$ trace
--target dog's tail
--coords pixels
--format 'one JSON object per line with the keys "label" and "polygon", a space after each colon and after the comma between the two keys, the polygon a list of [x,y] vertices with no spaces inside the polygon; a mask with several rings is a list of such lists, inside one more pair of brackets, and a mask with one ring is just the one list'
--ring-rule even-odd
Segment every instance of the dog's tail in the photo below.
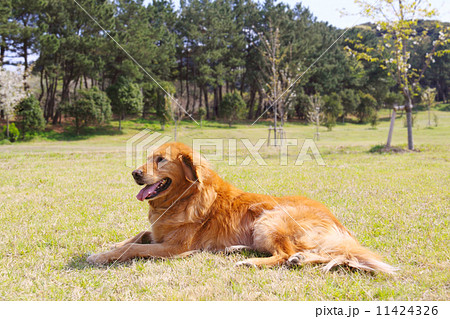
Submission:
{"label": "dog's tail", "polygon": [[355,238],[350,235],[347,231],[343,231],[333,227],[333,232],[328,235],[326,240],[322,241],[319,249],[322,256],[327,258],[323,261],[327,262],[323,269],[327,271],[338,265],[347,265],[351,267],[367,271],[377,271],[392,274],[398,269],[382,261],[380,257],[375,253],[359,244]]}

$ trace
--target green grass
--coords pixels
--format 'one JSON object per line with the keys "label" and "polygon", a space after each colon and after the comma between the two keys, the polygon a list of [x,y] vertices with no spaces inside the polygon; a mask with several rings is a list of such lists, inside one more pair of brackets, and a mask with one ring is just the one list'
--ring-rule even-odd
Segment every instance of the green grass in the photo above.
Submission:
{"label": "green grass", "polygon": [[[439,116],[439,126],[426,130],[427,112],[419,112],[414,130],[415,144],[420,151],[397,154],[369,153],[370,148],[386,141],[388,122],[383,120],[375,131],[368,125],[345,124],[336,126],[331,133],[322,128],[318,146],[327,165],[323,167],[307,161],[303,166],[293,166],[297,149],[292,147],[288,166],[280,166],[277,154],[272,148],[262,147],[268,166],[261,168],[253,162],[247,166],[230,167],[225,159],[212,164],[224,179],[247,191],[263,193],[253,179],[272,195],[304,195],[325,203],[364,245],[380,253],[386,261],[401,268],[396,276],[372,275],[342,268],[323,274],[318,267],[259,269],[236,268],[233,263],[255,254],[251,252],[238,253],[228,256],[206,252],[181,260],[136,260],[109,268],[91,266],[84,261],[90,253],[105,251],[113,244],[148,228],[147,205],[134,199],[140,187],[132,182],[129,168],[125,167],[125,141],[145,127],[156,129],[158,124],[139,121],[125,121],[123,133],[110,135],[117,125],[99,130],[90,129],[80,138],[45,136],[26,142],[0,146],[0,222],[2,226],[0,265],[0,298],[4,300],[346,300],[448,300],[450,296],[449,227],[449,147],[450,117],[447,111],[435,111]],[[180,127],[179,140],[188,143],[194,138],[248,138],[253,141],[267,137],[267,124],[260,123],[252,127],[242,124],[228,130],[227,125],[208,121],[202,131],[186,120]],[[300,124],[287,124],[287,138],[312,138],[314,127]],[[397,146],[406,144],[406,130],[401,119],[396,122],[393,144]],[[239,143],[239,163],[247,154]],[[171,134],[171,126],[165,132]]]}

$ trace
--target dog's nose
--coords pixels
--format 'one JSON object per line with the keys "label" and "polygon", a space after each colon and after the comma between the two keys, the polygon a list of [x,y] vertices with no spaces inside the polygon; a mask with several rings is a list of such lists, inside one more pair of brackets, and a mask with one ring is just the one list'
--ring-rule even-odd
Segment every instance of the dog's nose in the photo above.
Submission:
{"label": "dog's nose", "polygon": [[137,178],[141,178],[143,175],[143,171],[138,169],[137,169],[132,172],[132,176],[136,179]]}

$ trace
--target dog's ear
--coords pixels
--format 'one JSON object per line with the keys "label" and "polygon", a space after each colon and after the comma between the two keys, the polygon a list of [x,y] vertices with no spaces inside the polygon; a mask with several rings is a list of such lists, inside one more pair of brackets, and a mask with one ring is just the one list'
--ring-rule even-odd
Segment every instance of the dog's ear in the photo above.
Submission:
{"label": "dog's ear", "polygon": [[189,154],[190,155],[184,154],[180,154],[179,157],[185,176],[185,177],[188,181],[193,183],[197,181],[201,182],[201,168],[200,163],[196,163],[198,162]]}

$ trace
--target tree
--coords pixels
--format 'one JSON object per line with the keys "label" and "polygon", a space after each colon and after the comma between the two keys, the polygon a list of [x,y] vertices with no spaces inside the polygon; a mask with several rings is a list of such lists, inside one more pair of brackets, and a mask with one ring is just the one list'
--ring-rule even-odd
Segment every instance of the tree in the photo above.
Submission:
{"label": "tree", "polygon": [[119,120],[119,130],[122,129],[121,125],[121,121],[124,120],[127,115],[133,115],[138,114],[142,112],[143,104],[143,97],[140,89],[138,84],[133,83],[124,77],[120,77],[116,83],[108,87],[107,92],[108,96],[111,101],[112,109],[113,113],[117,115]]}
{"label": "tree", "polygon": [[[389,69],[390,73],[395,79],[399,88],[405,99],[405,107],[407,120],[408,140],[408,149],[414,150],[412,123],[413,97],[417,94],[419,87],[419,82],[430,64],[436,56],[441,56],[449,52],[444,46],[450,42],[449,35],[449,27],[442,27],[437,21],[436,26],[439,31],[439,37],[434,41],[430,51],[424,54],[421,67],[415,69],[411,65],[411,58],[417,52],[416,48],[420,43],[428,38],[429,29],[425,27],[419,32],[416,28],[420,18],[430,18],[436,15],[436,10],[430,8],[430,1],[400,0],[380,0],[374,4],[370,1],[364,0],[354,0],[361,7],[361,14],[377,22],[377,28],[382,35],[381,40],[375,49],[360,45],[358,50],[349,50],[359,59],[363,59],[378,64],[382,68]],[[382,58],[378,56],[381,52]]]}
{"label": "tree", "polygon": [[6,70],[0,67],[0,110],[2,110],[6,119],[7,124],[6,127],[6,135],[9,139],[9,129],[10,121],[14,113],[14,108],[22,99],[26,97],[26,93],[24,88],[25,84],[24,74],[19,68],[16,72],[12,71]]}
{"label": "tree", "polygon": [[353,114],[355,113],[360,103],[360,95],[355,90],[351,89],[345,89],[341,91],[340,96],[342,102],[343,108],[343,114],[342,118],[343,122],[344,122],[346,115]]}
{"label": "tree", "polygon": [[200,126],[202,129],[202,124],[207,112],[206,113],[206,108],[204,107],[200,107],[198,110],[198,114],[200,121]]}
{"label": "tree", "polygon": [[154,82],[147,82],[143,84],[143,88],[142,90],[143,94],[144,108],[145,112],[150,110],[154,110],[157,120],[160,122],[161,128],[164,132],[165,126],[170,120],[172,118],[171,101],[173,94],[175,94],[175,88],[172,83],[164,81],[158,81],[158,85]]}
{"label": "tree", "polygon": [[229,93],[224,96],[221,103],[220,107],[221,113],[221,117],[225,119],[228,123],[230,128],[234,121],[245,118],[246,112],[246,105],[239,93],[235,92],[233,93]]}
{"label": "tree", "polygon": [[12,5],[11,0],[2,0],[0,3],[0,67],[3,67],[5,55],[9,47],[11,39],[12,32],[11,31],[13,23],[11,22],[12,10]]}
{"label": "tree", "polygon": [[401,93],[395,92],[388,92],[384,99],[385,106],[386,106],[392,109],[395,106],[403,105],[405,100],[404,101],[404,97]]}
{"label": "tree", "polygon": [[427,106],[428,112],[428,126],[431,126],[431,113],[430,115],[431,110],[429,109],[434,106],[436,97],[437,94],[436,89],[431,88],[427,88],[422,94],[422,96],[421,98],[423,103]]}
{"label": "tree", "polygon": [[[45,120],[51,120],[55,124],[61,120],[61,110],[58,106],[70,104],[72,97],[76,97],[76,89],[87,88],[94,86],[98,86],[104,89],[109,82],[105,68],[113,55],[114,51],[111,46],[116,44],[106,35],[104,30],[111,32],[113,26],[116,4],[110,1],[85,0],[76,2],[71,0],[56,0],[38,1],[34,0],[29,2],[43,2],[43,8],[38,10],[39,14],[38,25],[40,30],[38,44],[39,57],[37,61],[35,70],[40,72],[40,78],[41,94],[38,99],[43,102]],[[95,22],[79,7],[78,3],[88,12],[92,14]]]}
{"label": "tree", "polygon": [[[259,35],[261,39],[261,50],[262,54],[265,59],[262,69],[264,70],[265,74],[269,81],[266,86],[267,88],[267,94],[274,113],[274,124],[276,129],[277,127],[278,116],[281,120],[281,125],[283,125],[287,107],[290,101],[290,98],[293,91],[289,90],[294,81],[291,75],[289,68],[291,67],[288,54],[290,46],[282,48],[280,38],[280,29],[277,27],[273,27],[272,22],[269,20],[267,35],[261,32]],[[274,134],[275,145],[277,145],[277,133]]]}
{"label": "tree", "polygon": [[323,99],[324,101],[323,110],[325,118],[325,123],[328,129],[331,131],[332,127],[336,125],[336,119],[340,116],[342,115],[343,109],[342,103],[339,94],[338,94],[334,92],[329,95],[324,96]]}
{"label": "tree", "polygon": [[32,94],[30,96],[22,100],[15,108],[16,116],[16,120],[22,133],[22,137],[25,137],[26,133],[33,133],[43,131],[45,127],[45,121],[41,107],[39,101]]}
{"label": "tree", "polygon": [[110,101],[107,95],[96,87],[78,91],[78,95],[76,99],[73,103],[65,105],[63,111],[68,115],[74,118],[77,136],[79,134],[82,127],[92,124],[101,124],[110,120],[111,114],[111,108]]}
{"label": "tree", "polygon": [[12,16],[15,22],[14,25],[12,38],[13,50],[22,58],[25,72],[27,72],[29,65],[28,56],[33,53],[37,53],[37,46],[38,44],[37,39],[41,31],[38,25],[39,14],[43,9],[45,1],[13,0],[15,1],[11,1],[12,7]]}
{"label": "tree", "polygon": [[360,123],[365,123],[371,120],[376,115],[377,100],[371,95],[367,93],[360,92],[360,102],[356,110],[357,115],[359,119]]}

